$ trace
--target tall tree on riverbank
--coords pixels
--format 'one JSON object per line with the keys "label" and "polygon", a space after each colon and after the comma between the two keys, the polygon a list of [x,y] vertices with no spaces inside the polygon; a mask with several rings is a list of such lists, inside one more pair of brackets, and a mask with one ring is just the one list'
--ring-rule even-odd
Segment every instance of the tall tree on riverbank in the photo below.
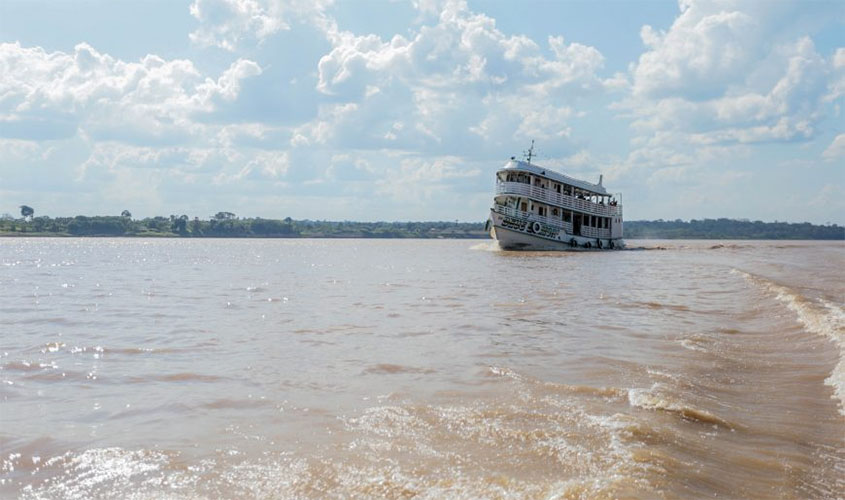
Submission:
{"label": "tall tree on riverbank", "polygon": [[26,205],[21,205],[20,207],[21,215],[26,219],[31,219],[31,218],[34,214],[34,209]]}
{"label": "tall tree on riverbank", "polygon": [[183,215],[179,216],[171,215],[171,230],[175,233],[184,236],[188,234],[187,229],[187,224],[189,219],[187,215]]}

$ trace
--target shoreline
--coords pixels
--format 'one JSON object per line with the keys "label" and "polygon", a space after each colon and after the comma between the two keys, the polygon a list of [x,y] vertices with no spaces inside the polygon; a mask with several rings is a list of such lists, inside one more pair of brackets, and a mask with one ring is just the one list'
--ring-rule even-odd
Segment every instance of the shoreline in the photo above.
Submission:
{"label": "shoreline", "polygon": [[[391,240],[493,240],[486,233],[482,235],[450,236],[441,235],[433,236],[394,236],[336,235],[204,235],[200,236],[171,234],[137,234],[111,235],[107,234],[89,235],[82,235],[47,233],[11,233],[5,232],[0,234],[0,238],[44,238],[69,239],[73,238],[90,239],[190,239],[298,239]],[[676,237],[663,235],[650,237],[625,237],[624,240],[645,241],[795,241],[845,241],[845,238],[813,238],[791,237],[771,238],[749,237]]]}
{"label": "shoreline", "polygon": [[[98,216],[5,218],[0,218],[0,237],[47,237],[54,238],[77,237],[170,238],[287,238],[364,239],[489,239],[484,222],[438,221],[410,222],[370,222],[243,218],[227,212],[223,212],[209,219],[190,218],[186,215],[165,217],[160,216],[135,219],[128,216]],[[623,239],[634,240],[819,240],[845,241],[845,228],[836,224],[818,225],[809,223],[765,222],[721,218],[685,221],[681,220],[629,221],[624,223]]]}

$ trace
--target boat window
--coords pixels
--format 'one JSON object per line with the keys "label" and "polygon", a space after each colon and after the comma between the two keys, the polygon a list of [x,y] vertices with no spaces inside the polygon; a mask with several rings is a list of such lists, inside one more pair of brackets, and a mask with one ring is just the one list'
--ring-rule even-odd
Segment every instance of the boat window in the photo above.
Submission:
{"label": "boat window", "polygon": [[525,212],[526,211],[528,210],[527,204],[526,202],[522,202],[521,205],[521,211]]}
{"label": "boat window", "polygon": [[572,222],[572,212],[567,210],[564,210],[563,213],[563,221],[566,222]]}
{"label": "boat window", "polygon": [[557,208],[553,208],[552,213],[553,216],[559,216],[559,210]]}

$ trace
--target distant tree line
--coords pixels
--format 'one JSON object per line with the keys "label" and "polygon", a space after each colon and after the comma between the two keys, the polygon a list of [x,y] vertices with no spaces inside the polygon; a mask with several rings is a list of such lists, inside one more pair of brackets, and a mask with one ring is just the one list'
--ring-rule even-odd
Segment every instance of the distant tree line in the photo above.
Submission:
{"label": "distant tree line", "polygon": [[721,218],[715,219],[691,220],[687,222],[677,219],[673,221],[658,220],[654,221],[625,221],[624,226],[624,236],[628,239],[772,239],[845,240],[845,227],[837,225],[814,225],[806,222],[800,223],[751,221]]}
{"label": "distant tree line", "polygon": [[[483,222],[459,222],[447,221],[425,222],[372,222],[293,220],[289,217],[284,219],[240,218],[231,212],[220,212],[206,219],[184,215],[160,216],[135,220],[127,209],[118,216],[35,217],[33,209],[27,206],[21,206],[21,219],[6,215],[0,217],[0,235],[87,236],[182,237],[361,238],[488,238]],[[798,239],[845,240],[845,228],[838,225],[815,225],[807,223],[766,222],[725,219],[683,220],[625,221],[624,234],[626,239]]]}
{"label": "distant tree line", "polygon": [[220,212],[206,219],[190,218],[186,215],[159,216],[141,219],[132,219],[131,212],[124,210],[120,216],[84,216],[51,218],[46,216],[14,218],[9,215],[0,217],[0,234],[11,235],[74,236],[193,237],[221,237],[328,238],[480,238],[486,236],[483,223],[439,222],[372,222],[326,221],[282,219],[240,218],[230,212]]}

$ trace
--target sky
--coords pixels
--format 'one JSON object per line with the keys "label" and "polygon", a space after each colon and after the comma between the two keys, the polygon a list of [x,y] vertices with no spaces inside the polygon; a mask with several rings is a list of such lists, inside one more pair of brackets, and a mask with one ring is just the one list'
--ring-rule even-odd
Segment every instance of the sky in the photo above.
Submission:
{"label": "sky", "polygon": [[0,0],[0,212],[18,216],[22,203],[34,208],[37,216],[116,215],[127,209],[136,217],[177,214],[205,218],[223,210],[245,217],[375,221],[440,220],[483,221],[492,202],[496,170],[536,142],[537,164],[595,183],[601,173],[607,190],[620,194],[626,220],[719,218],[845,224],[845,1],[602,1],[334,0]]}

